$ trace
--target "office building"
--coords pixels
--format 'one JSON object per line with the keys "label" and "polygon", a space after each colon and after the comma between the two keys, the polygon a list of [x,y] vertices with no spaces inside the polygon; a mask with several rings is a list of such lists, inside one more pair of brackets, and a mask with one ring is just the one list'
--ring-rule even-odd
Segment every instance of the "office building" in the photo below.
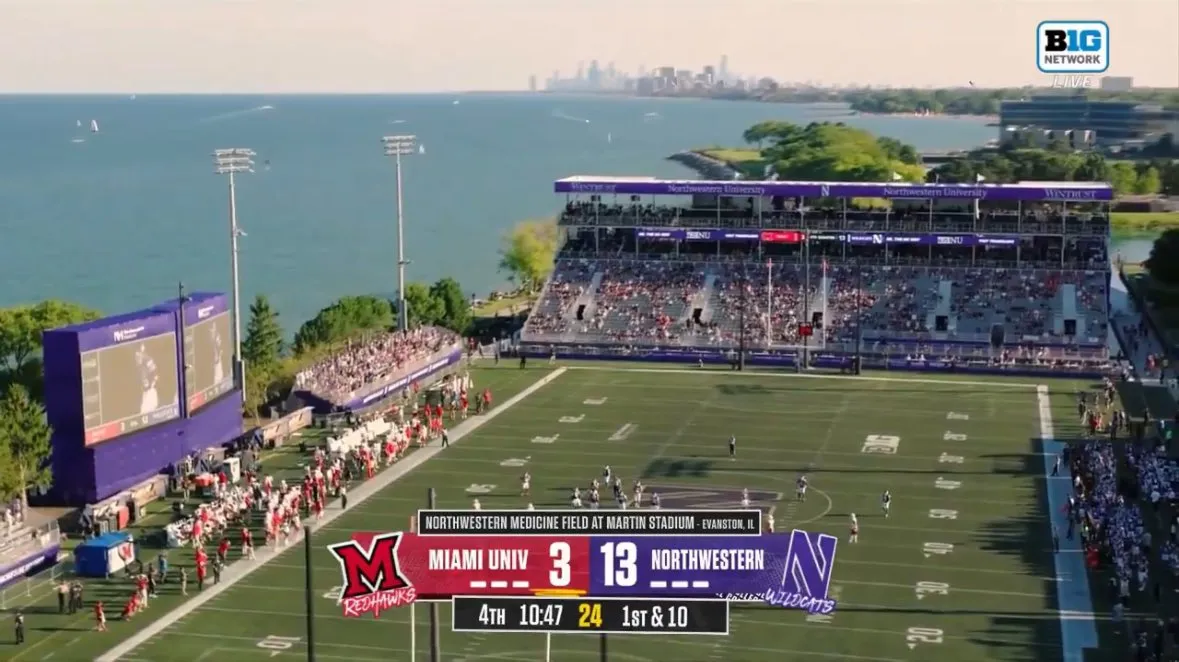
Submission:
{"label": "office building", "polygon": [[1100,90],[1107,92],[1128,92],[1132,90],[1133,86],[1133,77],[1123,76],[1103,76],[1100,82]]}
{"label": "office building", "polygon": [[1156,104],[1145,104],[1129,101],[1103,101],[1091,100],[1082,95],[1067,96],[1039,96],[1028,99],[1003,101],[1000,105],[1000,140],[1007,140],[1022,131],[1038,132],[1051,131],[1090,132],[1096,146],[1108,148],[1135,148],[1155,142],[1164,134],[1173,129],[1179,121],[1179,113],[1166,110]]}

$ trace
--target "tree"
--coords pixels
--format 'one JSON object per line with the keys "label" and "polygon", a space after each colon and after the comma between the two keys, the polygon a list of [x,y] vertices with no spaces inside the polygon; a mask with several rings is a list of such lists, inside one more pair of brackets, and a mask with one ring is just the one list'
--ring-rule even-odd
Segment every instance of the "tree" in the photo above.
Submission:
{"label": "tree", "polygon": [[432,297],[441,309],[441,313],[436,320],[437,324],[461,334],[465,333],[470,325],[472,320],[470,304],[459,283],[452,278],[447,277],[435,282],[429,291]]}
{"label": "tree", "polygon": [[1132,193],[1137,183],[1138,176],[1132,164],[1122,161],[1112,163],[1108,170],[1109,182],[1118,194],[1127,194]]}
{"label": "tree", "polygon": [[505,235],[500,257],[499,269],[508,274],[509,278],[523,289],[532,292],[537,291],[551,272],[557,249],[557,227],[554,220],[524,221],[519,223]]}
{"label": "tree", "polygon": [[750,128],[745,134],[746,139],[756,138],[769,144],[761,151],[767,161],[774,164],[774,170],[781,178],[798,180],[869,181],[892,181],[895,174],[907,181],[921,181],[925,170],[918,165],[919,158],[915,148],[891,138],[878,138],[868,132],[850,127],[841,123],[819,122],[801,126],[785,122],[764,122]]}
{"label": "tree", "polygon": [[387,329],[393,326],[394,318],[394,309],[392,303],[385,299],[368,295],[343,297],[317,313],[315,317],[302,324],[295,336],[294,350],[299,355],[319,347],[333,345],[367,334]]}
{"label": "tree", "polygon": [[52,431],[48,424],[43,407],[29,396],[29,392],[21,384],[13,384],[8,388],[0,402],[0,444],[7,447],[9,469],[15,476],[22,500],[27,506],[27,491],[28,487],[47,488],[52,485],[52,473],[50,465],[52,450],[51,441]]}
{"label": "tree", "polygon": [[433,325],[443,316],[444,311],[440,303],[433,295],[430,289],[426,284],[419,282],[411,282],[406,285],[405,294],[406,305],[408,309],[408,315],[407,319],[410,326],[427,325]]}
{"label": "tree", "polygon": [[1155,241],[1149,256],[1144,265],[1152,278],[1161,283],[1172,286],[1179,285],[1179,229],[1167,229]]}
{"label": "tree", "polygon": [[250,306],[250,316],[247,326],[245,337],[242,342],[242,357],[249,368],[255,370],[277,364],[281,358],[284,346],[283,332],[278,320],[278,313],[271,306],[266,296],[259,294]]}
{"label": "tree", "polygon": [[1152,195],[1160,192],[1162,185],[1159,171],[1153,167],[1147,167],[1138,174],[1134,186],[1134,193],[1142,195]]}
{"label": "tree", "polygon": [[16,372],[21,370],[29,359],[42,349],[42,333],[47,330],[98,319],[100,315],[97,311],[74,303],[52,299],[32,305],[0,309],[0,369]]}
{"label": "tree", "polygon": [[276,377],[280,370],[281,364],[276,363],[251,366],[247,366],[245,373],[245,393],[246,397],[243,407],[246,416],[260,416],[262,407],[273,399],[278,393],[275,387]]}

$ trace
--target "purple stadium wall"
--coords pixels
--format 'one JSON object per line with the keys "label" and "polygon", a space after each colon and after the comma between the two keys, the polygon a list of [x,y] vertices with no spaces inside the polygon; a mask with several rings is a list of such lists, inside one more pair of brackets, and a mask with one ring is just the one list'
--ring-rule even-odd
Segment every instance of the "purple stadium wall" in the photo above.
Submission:
{"label": "purple stadium wall", "polygon": [[[184,404],[183,337],[176,300],[145,310],[45,332],[44,339],[45,400],[48,419],[53,429],[53,458],[54,486],[50,494],[51,501],[72,505],[94,503],[152,476],[193,450],[224,444],[241,434],[240,399],[237,389],[203,405],[197,414],[188,419]],[[147,424],[114,436],[93,436],[88,446],[84,411],[82,353],[138,339],[170,334],[176,339],[172,357],[159,356],[162,376],[176,383],[175,416],[169,407]],[[224,295],[199,293],[185,306],[185,315],[197,316],[197,307],[223,304]]]}

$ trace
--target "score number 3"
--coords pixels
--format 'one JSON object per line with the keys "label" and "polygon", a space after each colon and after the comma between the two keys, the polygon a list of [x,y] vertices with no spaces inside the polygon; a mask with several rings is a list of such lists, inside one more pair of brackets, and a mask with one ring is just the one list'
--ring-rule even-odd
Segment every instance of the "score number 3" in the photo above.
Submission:
{"label": "score number 3", "polygon": [[635,585],[637,580],[637,546],[632,542],[606,542],[600,548],[603,557],[604,565],[604,585],[608,587],[631,587]]}
{"label": "score number 3", "polygon": [[[632,542],[606,542],[600,548],[604,562],[604,585],[608,587],[633,587],[637,581],[637,546]],[[549,582],[552,587],[564,587],[569,585],[571,580],[571,549],[569,543],[561,540],[550,544],[549,553],[552,563],[552,569],[549,574]]]}
{"label": "score number 3", "polygon": [[569,585],[571,580],[571,549],[569,543],[562,541],[557,541],[550,545],[549,552],[553,567],[549,574],[549,582],[552,587],[564,587]]}

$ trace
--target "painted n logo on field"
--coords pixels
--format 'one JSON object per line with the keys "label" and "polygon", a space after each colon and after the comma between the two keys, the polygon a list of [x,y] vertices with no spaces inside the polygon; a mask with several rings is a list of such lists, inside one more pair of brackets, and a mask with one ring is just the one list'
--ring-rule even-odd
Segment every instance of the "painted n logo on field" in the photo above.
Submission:
{"label": "painted n logo on field", "polygon": [[783,590],[817,599],[826,599],[831,581],[838,539],[830,534],[812,533],[796,529],[791,534],[782,583]]}

